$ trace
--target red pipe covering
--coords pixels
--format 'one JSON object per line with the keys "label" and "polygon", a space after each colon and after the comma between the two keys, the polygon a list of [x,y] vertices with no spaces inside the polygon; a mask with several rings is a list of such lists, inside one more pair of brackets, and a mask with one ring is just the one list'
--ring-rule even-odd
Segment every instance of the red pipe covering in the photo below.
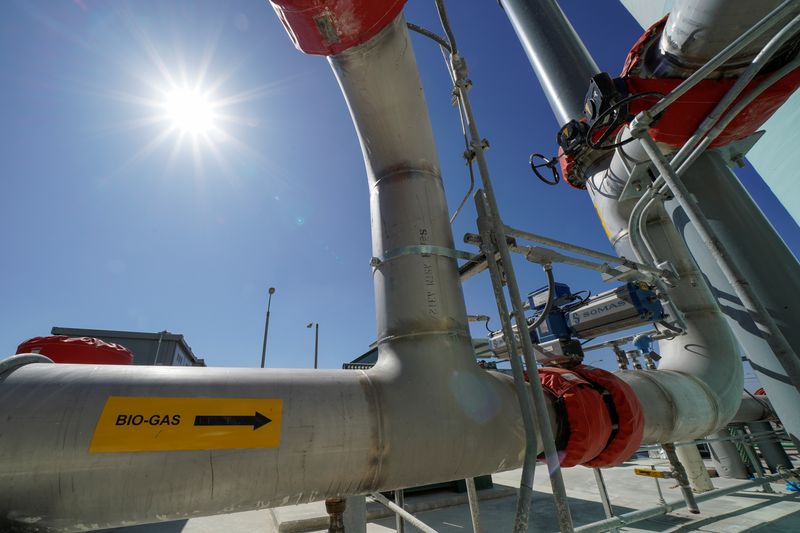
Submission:
{"label": "red pipe covering", "polygon": [[540,380],[545,390],[555,398],[555,406],[560,430],[556,438],[562,467],[581,465],[597,468],[617,465],[628,459],[640,446],[644,429],[644,419],[642,407],[630,386],[613,374],[604,370],[584,365],[579,365],[569,369],[547,367],[539,369]]}
{"label": "red pipe covering", "polygon": [[612,432],[602,452],[591,460],[582,464],[588,467],[607,467],[621,464],[633,455],[640,446],[644,431],[644,417],[641,403],[631,387],[614,374],[605,370],[585,365],[580,365],[570,370],[602,389],[612,423]]}
{"label": "red pipe covering", "polygon": [[[680,97],[666,109],[649,131],[654,140],[675,147],[682,146],[697,129],[705,118],[735,83],[737,78],[721,79],[704,79]],[[743,110],[711,144],[711,148],[723,146],[750,136],[765,122],[766,122],[800,85],[800,67],[788,74],[768,88]],[[650,46],[656,46],[668,18],[664,17],[648,29],[634,45],[627,57],[621,74],[630,94],[635,94],[653,91],[666,95],[685,80],[681,78],[648,78],[640,76],[645,53]],[[635,114],[654,105],[659,98],[644,97],[630,103],[630,114]],[[771,73],[761,71],[747,86],[731,105],[735,105],[741,98],[764,81]]]}
{"label": "red pipe covering", "polygon": [[296,47],[307,54],[326,55],[333,55],[365,42],[381,31],[401,12],[406,0],[271,0],[272,5]]}
{"label": "red pipe covering", "polygon": [[555,397],[556,412],[559,417],[559,431],[556,437],[556,444],[559,449],[561,467],[569,467],[579,465],[591,460],[602,452],[612,433],[612,423],[600,392],[590,383],[572,371],[560,368],[545,367],[539,369],[540,380],[545,390]]}
{"label": "red pipe covering", "polygon": [[99,339],[87,337],[71,337],[59,335],[57,336],[35,337],[28,340],[19,345],[16,353],[37,353],[48,357],[56,363],[77,364],[107,364],[130,365],[133,361],[133,355],[126,347],[113,343],[108,343]]}

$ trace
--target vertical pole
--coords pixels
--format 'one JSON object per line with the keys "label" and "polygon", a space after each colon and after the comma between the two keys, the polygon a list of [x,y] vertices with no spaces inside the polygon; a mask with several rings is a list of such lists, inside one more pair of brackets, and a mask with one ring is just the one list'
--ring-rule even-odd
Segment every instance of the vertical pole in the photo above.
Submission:
{"label": "vertical pole", "polygon": [[500,3],[509,19],[540,82],[559,125],[563,125],[573,119],[577,119],[583,116],[583,106],[590,79],[600,72],[598,67],[574,29],[555,0],[501,0]]}
{"label": "vertical pole", "polygon": [[[594,477],[600,494],[602,504],[606,517],[611,518],[615,516],[610,501],[607,490],[601,470],[598,468],[593,468]],[[620,530],[617,528],[613,528],[608,531],[615,533]]]}
{"label": "vertical pole", "polygon": [[474,478],[470,477],[465,479],[472,524],[474,533],[481,533],[479,507],[479,503]]}
{"label": "vertical pole", "polygon": [[346,498],[346,507],[343,516],[345,531],[347,533],[366,533],[366,498],[363,494],[358,496],[351,496]]}
{"label": "vertical pole", "polygon": [[691,513],[696,514],[700,512],[690,485],[688,479],[685,468],[678,458],[674,443],[662,443],[661,445],[670,463],[674,477],[678,483],[687,506],[687,510]]}
{"label": "vertical pole", "polygon": [[[403,489],[399,489],[394,491],[395,504],[401,508],[404,508],[404,493]],[[405,523],[403,517],[399,514],[395,514],[396,520],[396,533],[405,533]]]}
{"label": "vertical pole", "polygon": [[315,323],[315,336],[314,359],[314,369],[318,369],[318,351],[319,329],[319,323]]}
{"label": "vertical pole", "polygon": [[262,347],[261,368],[265,368],[265,359],[267,343],[267,338],[270,318],[270,314],[271,298],[275,291],[275,287],[270,287],[268,290],[268,303],[267,307],[265,324]]}

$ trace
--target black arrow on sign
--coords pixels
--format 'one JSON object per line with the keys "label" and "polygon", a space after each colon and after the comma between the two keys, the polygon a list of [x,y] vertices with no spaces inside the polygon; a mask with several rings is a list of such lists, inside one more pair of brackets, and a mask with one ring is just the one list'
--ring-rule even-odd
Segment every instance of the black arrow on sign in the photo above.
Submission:
{"label": "black arrow on sign", "polygon": [[256,411],[254,416],[237,416],[215,415],[199,415],[195,417],[194,426],[253,426],[253,431],[271,422],[272,420],[260,413]]}

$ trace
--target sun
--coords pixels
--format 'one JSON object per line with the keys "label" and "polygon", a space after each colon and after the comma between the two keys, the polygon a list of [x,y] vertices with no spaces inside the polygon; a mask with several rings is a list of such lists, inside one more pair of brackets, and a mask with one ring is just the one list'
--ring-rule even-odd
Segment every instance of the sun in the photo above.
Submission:
{"label": "sun", "polygon": [[216,104],[210,99],[208,94],[198,89],[176,88],[166,92],[163,104],[166,121],[172,129],[176,130],[182,134],[188,134],[194,136],[205,135],[215,128],[215,110]]}

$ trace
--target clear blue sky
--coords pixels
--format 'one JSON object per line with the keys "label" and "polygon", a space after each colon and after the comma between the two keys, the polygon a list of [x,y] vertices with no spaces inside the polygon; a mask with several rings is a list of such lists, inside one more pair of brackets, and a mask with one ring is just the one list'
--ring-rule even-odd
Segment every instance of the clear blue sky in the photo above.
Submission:
{"label": "clear blue sky", "polygon": [[[0,352],[9,356],[28,337],[48,334],[52,326],[176,332],[184,334],[196,353],[215,366],[255,366],[259,363],[267,287],[274,286],[268,357],[268,367],[309,367],[313,356],[313,333],[305,324],[320,322],[320,367],[336,367],[364,352],[374,336],[367,188],[361,154],[343,98],[324,58],[297,53],[267,2],[254,0],[9,1],[4,2],[0,26],[0,123],[2,275],[0,279]],[[502,10],[494,0],[450,0],[451,20],[475,82],[472,95],[482,135],[491,140],[490,162],[506,223],[604,250],[611,250],[586,194],[564,186],[546,187],[535,179],[526,165],[530,151],[553,152],[557,124]],[[415,35],[414,42],[430,108],[452,211],[468,187],[457,115],[450,104],[450,86],[438,47]],[[641,29],[617,1],[563,1],[562,5],[602,69],[616,74]],[[199,79],[218,104],[220,132],[209,142],[180,138],[159,115],[169,85],[195,84]],[[798,228],[758,177],[750,170],[741,173],[745,183],[794,251],[800,250]],[[469,312],[496,315],[487,277],[467,281],[465,289]],[[560,266],[556,276],[576,289],[604,290],[598,275]],[[409,20],[440,31],[431,0],[411,0],[405,12]],[[518,265],[523,286],[532,290],[545,282],[535,265]],[[475,229],[471,201],[454,226],[457,244],[464,233]]]}

